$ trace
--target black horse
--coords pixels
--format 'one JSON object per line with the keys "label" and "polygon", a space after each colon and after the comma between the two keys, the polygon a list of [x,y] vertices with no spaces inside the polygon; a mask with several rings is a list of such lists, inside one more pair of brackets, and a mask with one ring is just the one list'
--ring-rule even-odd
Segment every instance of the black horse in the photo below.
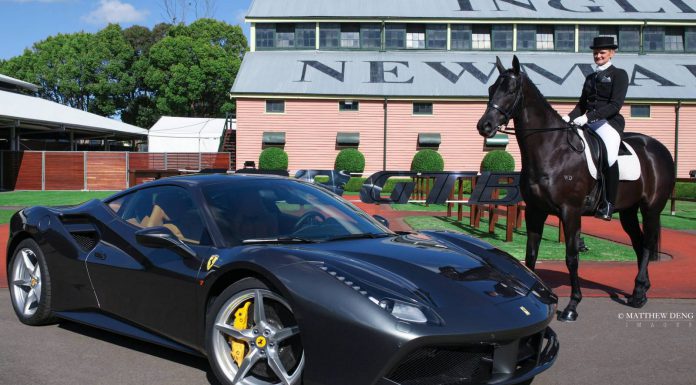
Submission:
{"label": "black horse", "polygon": [[[534,84],[520,68],[519,60],[514,56],[512,69],[505,69],[498,58],[496,64],[501,75],[489,89],[489,105],[476,126],[483,137],[491,137],[512,118],[518,144],[521,151],[521,192],[526,204],[525,218],[528,237],[525,262],[530,269],[534,270],[545,221],[549,214],[557,215],[563,224],[566,247],[566,264],[569,270],[572,292],[569,304],[557,318],[562,321],[573,321],[577,319],[577,306],[582,298],[578,275],[578,244],[582,215],[591,215],[593,210],[586,208],[586,197],[591,196],[596,182],[589,172],[584,153],[578,150],[580,138],[568,131],[572,129],[549,104]],[[648,136],[635,133],[625,133],[622,139],[633,147],[641,162],[641,176],[638,180],[620,182],[616,206],[623,229],[629,235],[638,260],[638,270],[632,295],[627,298],[627,305],[640,308],[647,302],[646,294],[650,286],[648,271],[648,260],[656,258],[660,231],[660,215],[675,184],[675,166],[671,154],[663,144]],[[639,208],[643,219],[642,231],[637,215]]]}

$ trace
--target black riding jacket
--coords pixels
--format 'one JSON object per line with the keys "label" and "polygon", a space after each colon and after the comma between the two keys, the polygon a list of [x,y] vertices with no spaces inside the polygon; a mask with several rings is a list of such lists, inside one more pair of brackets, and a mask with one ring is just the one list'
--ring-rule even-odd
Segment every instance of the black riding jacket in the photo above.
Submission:
{"label": "black riding jacket", "polygon": [[577,105],[569,114],[571,121],[584,114],[587,114],[588,122],[591,123],[598,120],[606,119],[610,125],[620,133],[624,131],[625,121],[620,112],[624,102],[628,87],[628,74],[623,70],[612,65],[605,70],[593,73],[587,76],[583,86],[581,97]]}

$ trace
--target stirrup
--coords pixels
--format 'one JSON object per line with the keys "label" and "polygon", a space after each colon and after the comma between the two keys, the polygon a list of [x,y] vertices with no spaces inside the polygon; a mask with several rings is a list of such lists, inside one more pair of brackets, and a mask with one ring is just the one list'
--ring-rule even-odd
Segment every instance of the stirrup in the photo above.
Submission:
{"label": "stirrup", "polygon": [[615,206],[610,202],[606,201],[597,209],[597,212],[595,213],[595,217],[598,218],[602,219],[606,221],[611,221]]}

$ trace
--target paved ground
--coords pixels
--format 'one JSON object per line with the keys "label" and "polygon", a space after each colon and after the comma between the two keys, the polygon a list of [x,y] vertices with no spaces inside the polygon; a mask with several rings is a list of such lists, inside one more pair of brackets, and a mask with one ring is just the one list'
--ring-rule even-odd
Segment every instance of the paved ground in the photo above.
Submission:
{"label": "paved ground", "polygon": [[[556,364],[548,371],[537,378],[535,385],[588,385],[611,384],[652,385],[658,384],[693,385],[696,362],[696,300],[651,300],[640,313],[666,313],[667,321],[647,322],[626,321],[627,317],[637,315],[633,310],[604,298],[588,298],[583,301],[579,321],[565,325],[555,321],[551,324],[559,335],[561,350]],[[0,293],[0,384],[25,385],[121,384],[126,385],[146,384],[187,385],[215,383],[206,360],[69,322],[43,327],[28,327],[18,322],[12,310],[8,291],[3,289]],[[671,313],[678,313],[691,318],[677,322],[670,318]]]}

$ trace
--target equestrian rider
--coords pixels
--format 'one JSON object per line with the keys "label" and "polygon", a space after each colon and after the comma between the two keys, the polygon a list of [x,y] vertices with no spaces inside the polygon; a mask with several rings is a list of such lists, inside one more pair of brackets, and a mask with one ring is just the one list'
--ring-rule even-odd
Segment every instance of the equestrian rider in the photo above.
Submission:
{"label": "equestrian rider", "polygon": [[614,66],[611,61],[616,52],[617,47],[612,36],[601,36],[594,38],[591,48],[596,66],[595,72],[586,77],[579,102],[569,114],[563,117],[564,121],[568,122],[572,120],[575,125],[582,126],[586,124],[600,136],[605,147],[607,155],[602,172],[604,177],[605,189],[604,199],[594,216],[610,221],[615,207],[619,178],[619,173],[617,161],[620,143],[625,124],[624,118],[620,113],[628,89],[628,75],[624,70]]}

